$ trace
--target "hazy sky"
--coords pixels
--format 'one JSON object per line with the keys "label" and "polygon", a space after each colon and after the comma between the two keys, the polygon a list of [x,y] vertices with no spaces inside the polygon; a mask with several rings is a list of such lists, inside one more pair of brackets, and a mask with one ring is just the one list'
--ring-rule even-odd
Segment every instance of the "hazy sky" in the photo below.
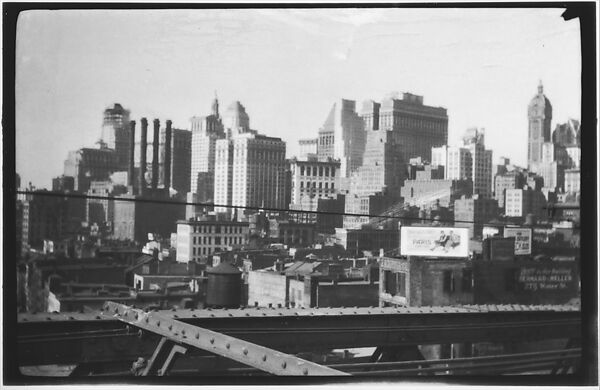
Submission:
{"label": "hazy sky", "polygon": [[361,102],[367,99],[381,100],[390,91],[410,92],[422,95],[426,105],[446,107],[449,115],[449,144],[457,144],[466,128],[474,126],[486,128],[486,145],[494,151],[494,162],[503,155],[525,166],[527,145],[527,104],[536,93],[539,80],[543,80],[544,90],[554,109],[552,128],[570,117],[580,119],[580,45],[578,20],[562,21],[562,9],[371,9],[249,10],[28,11],[19,16],[17,33],[16,86],[16,166],[24,185],[31,180],[37,187],[50,187],[50,179],[61,174],[68,150],[94,146],[101,134],[102,110],[116,102],[131,110],[132,119],[149,118],[172,119],[175,128],[189,128],[189,117],[208,114],[216,90],[223,110],[234,100],[242,101],[250,117],[251,127],[267,135],[280,137],[287,141],[288,157],[298,153],[297,139],[315,137],[335,100],[343,97]]}

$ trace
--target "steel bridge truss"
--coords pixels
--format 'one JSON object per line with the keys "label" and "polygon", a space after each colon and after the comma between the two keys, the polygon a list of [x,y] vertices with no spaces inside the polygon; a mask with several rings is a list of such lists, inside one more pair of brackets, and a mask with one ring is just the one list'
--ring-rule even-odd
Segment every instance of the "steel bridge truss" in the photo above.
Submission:
{"label": "steel bridge truss", "polygon": [[[76,364],[70,376],[105,375],[118,376],[209,375],[227,375],[374,376],[457,375],[532,373],[568,374],[576,372],[581,363],[580,332],[580,312],[577,306],[469,305],[457,307],[382,308],[260,308],[145,311],[114,302],[106,302],[101,312],[85,313],[44,313],[19,315],[17,359],[20,367],[35,367],[47,364]],[[536,352],[507,353],[493,356],[471,356],[466,345],[479,342],[514,343],[545,340],[561,341]],[[331,349],[377,347],[371,357],[325,361],[319,353]],[[467,353],[452,354],[452,359],[431,358],[426,361],[419,348],[424,345],[449,345],[455,343]],[[318,355],[303,355],[311,350]]]}
{"label": "steel bridge truss", "polygon": [[107,301],[102,315],[113,316],[126,323],[146,331],[157,334],[162,337],[151,358],[143,369],[143,361],[135,361],[133,369],[140,375],[166,375],[172,367],[176,356],[187,353],[187,347],[192,347],[216,354],[274,375],[288,375],[335,376],[350,375],[344,372],[324,366],[287,354],[217,332],[178,321],[155,312],[146,312],[125,305]]}

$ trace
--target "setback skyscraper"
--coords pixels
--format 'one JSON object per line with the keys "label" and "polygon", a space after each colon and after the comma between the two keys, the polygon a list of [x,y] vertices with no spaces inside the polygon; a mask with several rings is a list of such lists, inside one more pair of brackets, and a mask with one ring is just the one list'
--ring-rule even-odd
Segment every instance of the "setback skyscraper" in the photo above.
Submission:
{"label": "setback skyscraper", "polygon": [[543,158],[542,151],[544,142],[550,142],[551,132],[552,106],[550,102],[543,92],[543,86],[540,80],[538,88],[538,92],[530,102],[528,108],[528,120],[529,124],[528,139],[528,170],[534,170],[534,164],[542,162]]}

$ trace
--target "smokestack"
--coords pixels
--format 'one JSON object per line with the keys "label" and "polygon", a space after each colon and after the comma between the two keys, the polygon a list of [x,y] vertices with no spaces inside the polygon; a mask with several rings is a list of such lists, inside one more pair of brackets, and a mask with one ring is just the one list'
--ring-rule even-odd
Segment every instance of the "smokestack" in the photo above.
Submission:
{"label": "smokestack", "polygon": [[171,187],[171,152],[172,124],[172,120],[167,120],[166,123],[165,139],[164,170],[164,187],[168,189]]}
{"label": "smokestack", "polygon": [[153,189],[156,189],[158,185],[158,168],[159,146],[159,131],[160,123],[159,119],[154,119],[153,123],[154,123],[153,151],[152,170],[152,179],[151,184]]}
{"label": "smokestack", "polygon": [[146,158],[147,144],[147,132],[148,122],[146,118],[141,118],[141,131],[140,154],[140,164],[139,185],[138,194],[143,195],[146,187],[145,176],[147,164]]}
{"label": "smokestack", "polygon": [[131,192],[134,193],[133,189],[134,183],[134,160],[135,138],[135,129],[136,123],[133,119],[130,123],[130,143],[129,154],[128,177],[128,185],[132,188]]}

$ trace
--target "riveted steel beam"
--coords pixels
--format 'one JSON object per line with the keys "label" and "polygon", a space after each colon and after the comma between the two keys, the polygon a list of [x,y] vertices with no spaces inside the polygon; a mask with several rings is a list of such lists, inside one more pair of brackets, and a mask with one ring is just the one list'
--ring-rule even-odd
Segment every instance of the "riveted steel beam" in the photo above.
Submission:
{"label": "riveted steel beam", "polygon": [[249,342],[182,322],[155,312],[146,312],[113,302],[106,302],[102,316],[114,317],[128,324],[162,336],[178,344],[183,344],[214,353],[272,374],[279,375],[322,375],[333,376],[350,375],[347,373],[333,369]]}

